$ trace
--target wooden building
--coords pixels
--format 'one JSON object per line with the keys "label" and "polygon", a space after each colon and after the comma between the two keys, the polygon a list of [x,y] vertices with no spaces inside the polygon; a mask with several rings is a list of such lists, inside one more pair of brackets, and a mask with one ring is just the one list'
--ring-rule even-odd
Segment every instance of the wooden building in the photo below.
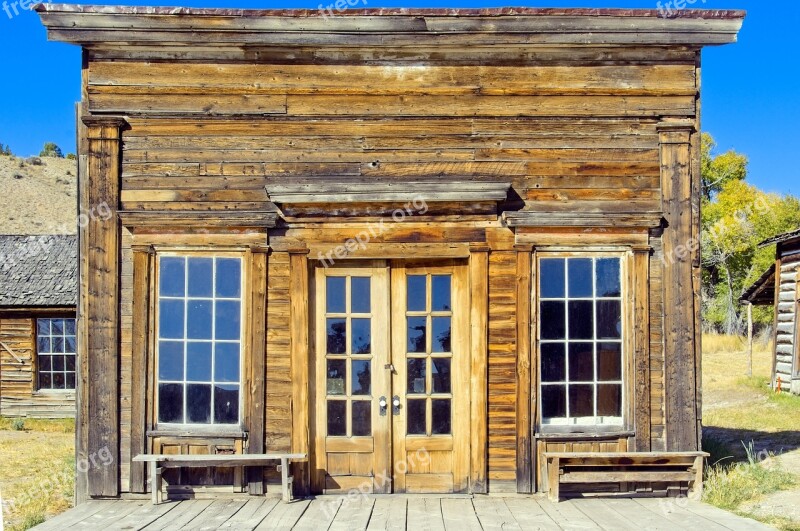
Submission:
{"label": "wooden building", "polygon": [[739,300],[755,305],[774,305],[775,315],[773,329],[773,358],[772,385],[774,389],[800,394],[800,320],[798,316],[800,312],[800,229],[765,240],[760,246],[776,245],[776,261],[752,286],[745,291]]}
{"label": "wooden building", "polygon": [[[700,179],[699,93],[701,48],[735,42],[745,14],[738,11],[682,11],[669,20],[653,10],[542,9],[374,9],[323,15],[315,11],[265,11],[40,4],[38,10],[51,39],[83,46],[79,160],[82,209],[105,203],[115,212],[112,220],[94,219],[81,231],[79,458],[110,448],[119,463],[79,474],[77,492],[94,497],[147,492],[147,474],[136,454],[297,452],[309,454],[293,468],[295,493],[342,492],[355,487],[377,492],[531,492],[544,485],[543,451],[697,451],[700,443],[699,253],[690,243],[699,235]],[[244,477],[183,471],[166,479],[173,486],[235,484],[257,494],[265,487],[261,468]]]}
{"label": "wooden building", "polygon": [[73,236],[34,236],[0,235],[0,415],[7,417],[35,417],[54,418],[75,416],[76,360],[76,315],[78,259],[77,254],[77,238]]}

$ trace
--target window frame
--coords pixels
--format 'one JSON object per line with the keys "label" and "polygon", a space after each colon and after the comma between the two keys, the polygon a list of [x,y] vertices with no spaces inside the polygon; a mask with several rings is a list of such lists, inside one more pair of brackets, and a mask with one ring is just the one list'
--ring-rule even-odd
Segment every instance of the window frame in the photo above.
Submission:
{"label": "window frame", "polygon": [[[589,247],[571,248],[560,247],[551,249],[541,248],[534,250],[532,259],[531,308],[533,316],[531,330],[531,340],[535,357],[531,367],[533,386],[532,392],[535,399],[535,419],[534,428],[536,436],[561,436],[594,434],[605,435],[628,435],[634,430],[635,372],[634,368],[635,346],[634,342],[635,304],[632,297],[635,292],[635,282],[644,280],[634,278],[633,251],[630,247]],[[622,331],[620,341],[622,350],[621,359],[621,422],[610,424],[591,423],[583,424],[557,423],[545,424],[542,412],[542,362],[540,333],[542,321],[540,305],[540,284],[541,260],[550,258],[564,259],[573,258],[616,258],[620,260],[621,315]],[[603,342],[594,337],[592,343]],[[598,300],[593,293],[592,301]],[[595,373],[594,385],[598,384]],[[569,341],[566,337],[564,341],[568,346]]]}
{"label": "window frame", "polygon": [[[152,279],[151,290],[152,298],[150,327],[152,331],[151,342],[153,355],[152,370],[152,424],[154,433],[205,433],[214,435],[244,432],[247,419],[245,395],[248,379],[246,370],[250,362],[249,356],[250,348],[250,329],[249,314],[250,295],[247,289],[250,276],[250,251],[245,249],[227,248],[216,249],[200,248],[181,248],[179,249],[156,249],[152,265]],[[160,357],[160,287],[161,259],[170,257],[187,258],[237,258],[240,262],[240,335],[238,395],[238,422],[226,424],[213,422],[213,378],[211,384],[212,388],[211,423],[191,423],[163,422],[159,420],[160,403],[159,390],[160,378],[158,372]],[[188,382],[184,372],[184,403],[183,414],[186,419],[186,402],[185,387]]]}
{"label": "window frame", "polygon": [[[78,334],[77,325],[77,319],[73,313],[69,315],[46,315],[33,317],[33,347],[35,354],[35,369],[33,372],[35,376],[34,387],[35,393],[40,394],[64,394],[75,393],[77,389],[79,369],[77,339]],[[41,353],[39,349],[39,320],[46,320],[50,321],[57,320],[73,320],[75,328],[75,339],[76,343],[75,352],[71,353],[75,359],[75,367],[74,371],[48,371],[51,375],[55,372],[73,372],[75,375],[75,386],[70,388],[67,387],[63,388],[42,387],[40,383],[41,365],[40,355],[53,355],[53,353]]]}

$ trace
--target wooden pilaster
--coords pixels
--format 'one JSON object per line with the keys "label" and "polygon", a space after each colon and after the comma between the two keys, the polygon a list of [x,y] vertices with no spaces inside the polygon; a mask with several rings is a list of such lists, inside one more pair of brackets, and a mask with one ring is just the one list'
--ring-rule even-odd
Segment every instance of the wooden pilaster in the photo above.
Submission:
{"label": "wooden pilaster", "polygon": [[532,445],[532,422],[531,385],[532,381],[531,362],[531,311],[532,259],[533,245],[519,244],[514,246],[517,252],[517,263],[516,282],[517,288],[516,307],[517,336],[516,338],[517,352],[516,378],[517,382],[516,413],[517,443],[516,463],[517,475],[517,493],[532,493],[534,467]]}
{"label": "wooden pilaster", "polygon": [[[309,298],[308,249],[304,246],[289,248],[290,264],[289,294],[290,298],[290,345],[292,394],[291,411],[292,424],[291,429],[291,448],[293,453],[309,453],[310,443],[309,386]],[[299,495],[306,495],[310,493],[310,468],[307,461],[294,463],[294,492]]]}
{"label": "wooden pilaster", "polygon": [[487,473],[488,453],[488,257],[490,249],[488,245],[478,243],[470,245],[470,294],[471,378],[470,382],[471,406],[471,471],[470,480],[472,493],[488,493]]}
{"label": "wooden pilaster", "polygon": [[635,451],[646,452],[651,451],[651,399],[650,394],[651,390],[650,357],[650,299],[649,295],[650,285],[649,273],[651,248],[647,247],[634,248],[633,265],[633,277],[634,314],[634,368],[635,374],[630,376],[634,382],[634,426],[636,435],[635,440]]}
{"label": "wooden pilaster", "polygon": [[[268,254],[269,246],[251,247],[251,263],[249,279],[250,313],[251,317],[250,360],[247,395],[248,429],[248,453],[257,454],[265,452],[265,442],[266,420],[265,415],[266,383],[266,338]],[[249,494],[254,495],[264,494],[264,474],[261,466],[248,469]]]}

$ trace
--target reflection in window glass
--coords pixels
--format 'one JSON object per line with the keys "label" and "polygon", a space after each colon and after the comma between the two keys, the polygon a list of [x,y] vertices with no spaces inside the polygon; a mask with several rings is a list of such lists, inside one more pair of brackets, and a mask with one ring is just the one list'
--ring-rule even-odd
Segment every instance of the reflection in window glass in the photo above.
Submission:
{"label": "reflection in window glass", "polygon": [[451,311],[451,275],[432,275],[431,279],[432,283],[432,311]]}
{"label": "reflection in window glass", "polygon": [[56,319],[40,318],[37,322],[36,352],[38,363],[38,388],[44,390],[75,390],[76,337],[75,332],[75,319],[69,318],[65,319],[61,318]]}
{"label": "reflection in window glass", "polygon": [[407,402],[407,415],[406,419],[407,425],[407,435],[426,435],[426,400],[409,399]]}
{"label": "reflection in window glass", "polygon": [[408,311],[426,311],[426,276],[422,275],[409,275],[407,278],[407,305]]}

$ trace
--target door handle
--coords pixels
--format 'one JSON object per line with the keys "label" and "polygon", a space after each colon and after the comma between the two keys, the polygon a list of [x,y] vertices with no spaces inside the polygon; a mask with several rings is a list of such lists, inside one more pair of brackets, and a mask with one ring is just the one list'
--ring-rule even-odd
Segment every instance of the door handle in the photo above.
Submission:
{"label": "door handle", "polygon": [[388,403],[385,396],[381,396],[379,399],[379,412],[380,416],[386,416]]}
{"label": "door handle", "polygon": [[399,415],[400,413],[400,408],[401,404],[399,396],[395,395],[392,400],[393,411],[393,415]]}
{"label": "door handle", "polygon": [[384,368],[391,371],[392,373],[396,373],[397,372],[396,369],[392,363],[387,363],[389,364],[385,364]]}

